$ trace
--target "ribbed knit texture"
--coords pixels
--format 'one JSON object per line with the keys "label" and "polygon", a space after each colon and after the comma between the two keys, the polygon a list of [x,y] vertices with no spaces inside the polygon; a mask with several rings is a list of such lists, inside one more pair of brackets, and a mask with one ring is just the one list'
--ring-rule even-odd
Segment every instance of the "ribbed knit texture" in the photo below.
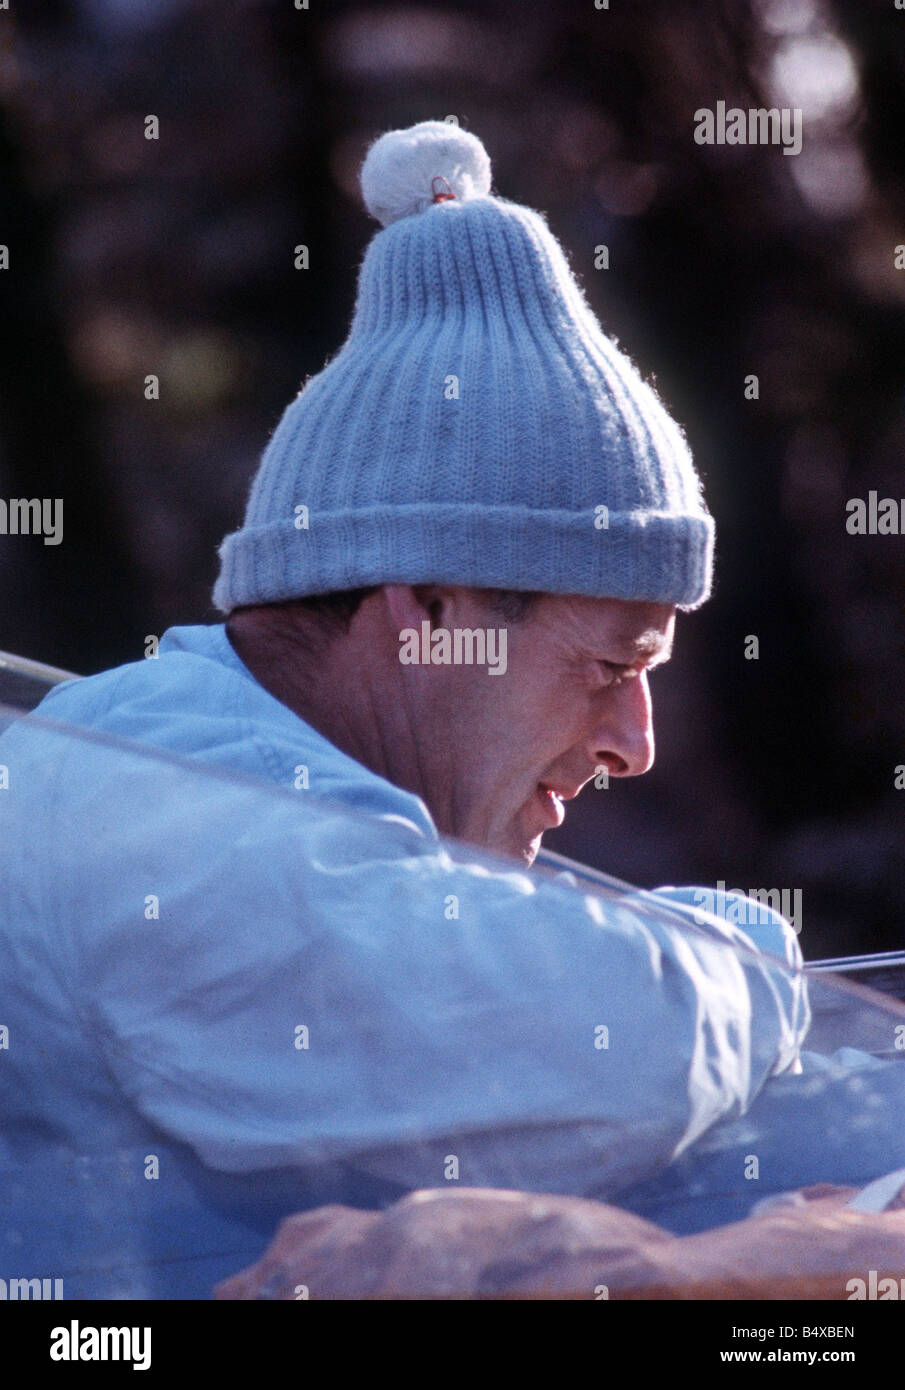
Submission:
{"label": "ribbed knit texture", "polygon": [[[267,448],[251,490],[244,526],[224,541],[214,601],[222,609],[386,582],[432,582],[650,600],[694,609],[709,596],[714,530],[682,432],[623,353],[605,336],[568,268],[563,252],[538,213],[491,195],[442,200],[394,221],[372,239],[362,266],[352,327],[343,348],[288,406]],[[295,525],[300,504],[308,508],[308,529]]]}

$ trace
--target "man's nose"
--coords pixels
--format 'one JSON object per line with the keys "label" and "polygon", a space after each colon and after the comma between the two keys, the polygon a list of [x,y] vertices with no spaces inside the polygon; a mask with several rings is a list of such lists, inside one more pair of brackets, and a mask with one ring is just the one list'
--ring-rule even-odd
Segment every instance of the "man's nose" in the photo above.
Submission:
{"label": "man's nose", "polygon": [[628,679],[610,693],[605,710],[596,722],[588,743],[588,751],[597,766],[603,764],[613,776],[636,776],[648,772],[653,765],[655,753],[651,698],[646,671],[636,677]]}

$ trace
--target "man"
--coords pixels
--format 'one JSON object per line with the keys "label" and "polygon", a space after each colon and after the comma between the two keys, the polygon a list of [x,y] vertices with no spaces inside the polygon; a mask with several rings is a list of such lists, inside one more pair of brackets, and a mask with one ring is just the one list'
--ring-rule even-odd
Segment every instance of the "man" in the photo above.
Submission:
{"label": "man", "polygon": [[[334,617],[326,606],[311,612],[304,605],[254,606],[236,610],[225,626],[232,645],[257,682],[339,748],[388,781],[419,796],[429,807],[434,824],[443,833],[532,863],[544,831],[561,823],[568,801],[600,770],[617,777],[638,775],[650,769],[654,754],[647,670],[668,658],[676,612],[670,605],[557,595],[496,594],[457,586],[391,584],[350,599],[346,618]],[[401,664],[399,633],[500,633],[508,656],[504,680],[495,680],[475,665]],[[507,621],[518,605],[523,605],[517,621]]]}
{"label": "man", "polygon": [[747,930],[687,906],[689,889],[611,898],[526,872],[566,802],[602,769],[616,777],[645,773],[654,753],[647,671],[669,657],[677,609],[694,610],[709,594],[714,531],[680,430],[593,318],[540,216],[491,195],[488,157],[473,135],[429,121],[376,142],[361,172],[366,203],[385,224],[368,249],[347,344],[286,410],[256,475],[243,528],[225,541],[215,597],[227,623],[168,631],[155,658],[60,687],[0,741],[9,786],[1,793],[3,1058],[6,1230],[33,1270],[67,1277],[67,1296],[199,1296],[262,1250],[281,1215],[332,1200],[374,1205],[443,1181],[614,1196],[655,1176],[711,1128],[746,1111],[771,1078],[794,1070],[807,1019],[796,937],[778,916]]}

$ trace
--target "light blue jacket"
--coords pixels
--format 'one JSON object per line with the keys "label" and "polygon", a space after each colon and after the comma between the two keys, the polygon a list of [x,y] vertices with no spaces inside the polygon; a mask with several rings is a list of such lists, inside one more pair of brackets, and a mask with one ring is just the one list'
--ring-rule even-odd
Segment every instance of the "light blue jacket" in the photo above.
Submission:
{"label": "light blue jacket", "polygon": [[616,897],[507,866],[440,839],[423,803],[348,758],[264,690],[241,663],[220,626],[170,629],[158,656],[55,689],[33,719],[18,720],[0,739],[8,786],[0,791],[0,1024],[9,1030],[0,1058],[1,1277],[65,1277],[67,1296],[206,1296],[213,1283],[257,1256],[283,1214],[330,1199],[374,1205],[415,1187],[460,1183],[611,1196],[650,1181],[705,1133],[745,1113],[770,1079],[793,1069],[808,1020],[797,939],[779,916],[746,930],[689,907],[691,889]]}

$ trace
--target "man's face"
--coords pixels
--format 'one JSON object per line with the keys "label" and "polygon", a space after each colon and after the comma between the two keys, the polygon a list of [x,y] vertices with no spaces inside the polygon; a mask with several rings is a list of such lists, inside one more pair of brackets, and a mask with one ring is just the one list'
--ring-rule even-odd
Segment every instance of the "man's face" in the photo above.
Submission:
{"label": "man's face", "polygon": [[506,673],[493,676],[486,666],[465,665],[430,668],[432,677],[442,674],[434,689],[423,764],[425,798],[441,831],[532,863],[545,831],[563,822],[563,800],[571,798],[603,768],[611,776],[636,776],[650,769],[655,755],[647,670],[669,658],[676,608],[652,603],[553,595],[541,597],[521,622],[508,623],[488,607],[479,591],[455,590],[442,620],[445,626],[508,628]]}

